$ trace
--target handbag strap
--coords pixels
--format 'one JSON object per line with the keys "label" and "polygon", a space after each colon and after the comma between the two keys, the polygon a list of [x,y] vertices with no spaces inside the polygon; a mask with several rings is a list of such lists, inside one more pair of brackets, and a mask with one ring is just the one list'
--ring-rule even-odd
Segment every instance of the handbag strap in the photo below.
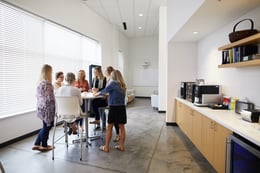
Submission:
{"label": "handbag strap", "polygon": [[252,31],[254,27],[254,23],[252,19],[244,19],[240,21],[235,24],[233,28],[233,32],[235,32],[235,30],[238,24],[246,20],[249,20],[251,24],[251,29]]}

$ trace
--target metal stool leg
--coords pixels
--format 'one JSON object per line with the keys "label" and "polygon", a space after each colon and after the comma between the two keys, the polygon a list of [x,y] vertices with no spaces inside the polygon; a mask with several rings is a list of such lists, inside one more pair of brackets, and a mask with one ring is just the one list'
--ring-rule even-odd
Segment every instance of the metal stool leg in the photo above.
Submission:
{"label": "metal stool leg", "polygon": [[4,167],[3,166],[0,160],[0,167],[1,173],[5,173]]}

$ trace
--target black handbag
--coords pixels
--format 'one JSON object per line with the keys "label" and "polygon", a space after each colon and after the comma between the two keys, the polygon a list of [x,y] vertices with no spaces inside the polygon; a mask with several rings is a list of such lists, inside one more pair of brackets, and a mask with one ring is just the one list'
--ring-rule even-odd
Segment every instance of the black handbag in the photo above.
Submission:
{"label": "black handbag", "polygon": [[[258,33],[258,30],[254,29],[254,23],[252,19],[244,19],[240,21],[235,24],[233,28],[233,32],[229,34],[229,39],[231,43],[242,39],[247,37]],[[251,25],[251,29],[236,31],[236,28],[238,24],[244,21],[246,21],[246,20],[250,21]]]}

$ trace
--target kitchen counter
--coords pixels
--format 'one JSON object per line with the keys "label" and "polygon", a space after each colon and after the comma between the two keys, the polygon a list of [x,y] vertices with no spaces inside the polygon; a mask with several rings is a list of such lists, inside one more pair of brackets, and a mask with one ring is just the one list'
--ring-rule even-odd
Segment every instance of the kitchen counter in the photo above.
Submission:
{"label": "kitchen counter", "polygon": [[228,129],[242,136],[243,137],[259,146],[260,146],[260,124],[258,123],[253,123],[242,120],[241,116],[233,111],[229,110],[218,110],[205,107],[198,107],[194,105],[194,104],[190,102],[180,98],[176,98],[176,100],[177,100],[188,106],[218,123]]}

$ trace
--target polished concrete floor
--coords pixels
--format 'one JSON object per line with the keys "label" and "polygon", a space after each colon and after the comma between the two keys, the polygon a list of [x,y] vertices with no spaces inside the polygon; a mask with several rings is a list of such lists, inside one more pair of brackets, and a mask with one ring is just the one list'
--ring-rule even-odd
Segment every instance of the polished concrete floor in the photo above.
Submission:
{"label": "polished concrete floor", "polygon": [[[165,126],[165,113],[159,113],[151,108],[150,99],[136,98],[133,102],[129,104],[127,108],[128,122],[126,126],[127,137],[126,142],[126,147],[124,153],[113,148],[118,143],[111,142],[110,153],[105,153],[100,151],[98,147],[104,143],[102,139],[92,141],[92,145],[87,148],[84,142],[83,155],[83,161],[79,160],[80,150],[79,144],[72,144],[71,141],[68,148],[63,144],[64,139],[59,140],[55,146],[55,161],[51,157],[51,151],[43,153],[31,150],[34,140],[36,136],[29,137],[21,141],[0,149],[0,159],[7,173],[69,173],[73,172],[80,173],[118,173],[166,173],[170,172],[177,173],[215,173],[214,170],[194,146],[180,130],[177,126]],[[63,131],[61,127],[57,132],[57,136],[61,135]],[[93,133],[93,125],[89,125],[90,133]],[[76,135],[71,135],[70,141],[78,136]],[[49,143],[51,145],[51,132]]]}

